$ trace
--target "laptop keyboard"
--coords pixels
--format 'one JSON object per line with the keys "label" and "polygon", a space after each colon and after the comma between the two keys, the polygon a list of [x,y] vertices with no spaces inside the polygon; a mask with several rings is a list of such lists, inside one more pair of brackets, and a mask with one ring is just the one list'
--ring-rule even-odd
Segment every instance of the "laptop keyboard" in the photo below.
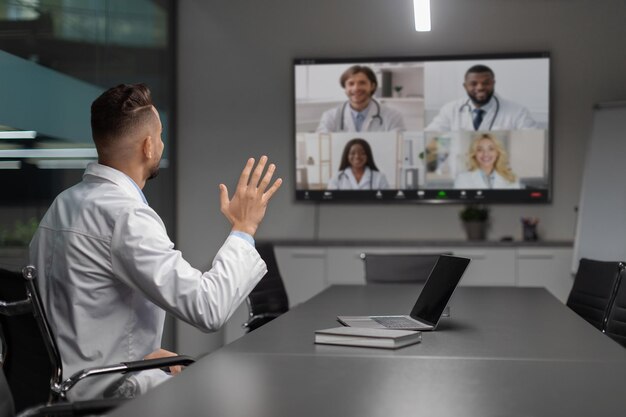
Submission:
{"label": "laptop keyboard", "polygon": [[419,323],[408,319],[404,317],[392,317],[378,316],[380,317],[372,316],[371,319],[384,326],[388,328],[397,329],[413,329],[419,327]]}

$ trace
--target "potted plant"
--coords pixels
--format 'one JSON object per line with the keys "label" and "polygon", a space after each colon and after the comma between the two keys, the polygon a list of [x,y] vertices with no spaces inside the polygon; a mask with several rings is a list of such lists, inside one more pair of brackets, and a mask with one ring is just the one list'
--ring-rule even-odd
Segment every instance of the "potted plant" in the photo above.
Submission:
{"label": "potted plant", "polygon": [[464,209],[458,214],[463,223],[467,236],[468,240],[485,240],[489,217],[489,208],[482,205],[471,204],[464,206]]}

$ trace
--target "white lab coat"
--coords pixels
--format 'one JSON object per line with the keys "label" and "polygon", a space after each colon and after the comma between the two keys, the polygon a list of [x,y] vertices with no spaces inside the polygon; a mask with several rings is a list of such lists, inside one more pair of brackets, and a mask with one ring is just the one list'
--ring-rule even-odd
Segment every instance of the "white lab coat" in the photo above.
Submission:
{"label": "white lab coat", "polygon": [[517,189],[521,188],[519,181],[509,182],[497,172],[493,172],[493,182],[492,187],[489,187],[484,176],[480,170],[475,170],[461,173],[455,178],[454,187],[456,189]]}
{"label": "white lab coat", "polygon": [[[530,129],[537,128],[537,124],[532,118],[528,110],[524,107],[518,104],[495,95],[489,102],[481,108],[486,111],[478,130],[484,131],[495,130],[511,130]],[[472,111],[475,107],[469,98],[463,98],[447,103],[442,107],[437,115],[428,125],[425,130],[428,131],[475,130],[473,124],[473,115]],[[497,104],[499,100],[499,109]]]}
{"label": "white lab coat", "polygon": [[350,167],[337,172],[329,181],[327,187],[328,190],[380,190],[389,188],[389,184],[384,174],[379,171],[373,171],[367,166],[360,182],[357,181]]}
{"label": "white lab coat", "polygon": [[[404,123],[401,114],[396,110],[379,103],[380,108],[380,112],[373,99],[369,105],[369,109],[366,117],[362,124],[361,131],[366,132],[400,131],[405,129]],[[349,104],[345,103],[323,113],[319,124],[316,130],[319,133],[342,132],[357,132],[351,112]],[[341,118],[344,120],[343,131],[341,128]],[[380,113],[380,118],[376,117]]]}
{"label": "white lab coat", "polygon": [[[160,348],[165,311],[205,331],[217,330],[228,319],[266,272],[266,266],[252,245],[240,237],[230,235],[216,256],[210,270],[204,273],[192,267],[174,247],[159,216],[143,200],[141,192],[126,174],[109,167],[95,163],[88,166],[81,182],[58,196],[44,217],[30,245],[30,259],[38,269],[37,281],[48,317],[60,351],[65,378],[83,368],[137,360]],[[118,394],[122,391],[131,396],[140,394],[168,377],[160,370],[141,372],[130,377],[118,375],[92,378],[81,382],[70,391],[72,399],[96,398]]]}

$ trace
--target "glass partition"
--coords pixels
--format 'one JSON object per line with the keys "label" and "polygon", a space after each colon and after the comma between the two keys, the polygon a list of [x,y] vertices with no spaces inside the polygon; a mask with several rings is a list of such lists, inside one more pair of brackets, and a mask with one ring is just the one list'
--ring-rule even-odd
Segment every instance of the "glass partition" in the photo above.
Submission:
{"label": "glass partition", "polygon": [[[101,92],[116,84],[144,82],[149,85],[164,126],[163,139],[166,145],[159,179],[145,189],[151,203],[172,205],[172,198],[161,198],[160,194],[171,195],[173,187],[171,160],[173,150],[174,90],[174,49],[172,32],[174,3],[170,0],[0,0],[0,93],[4,99],[0,101],[0,180],[3,184],[3,191],[0,195],[0,205],[47,204],[62,190],[79,181],[86,164],[97,158],[91,137],[89,115],[90,104]],[[161,207],[161,212],[172,213],[174,207]]]}

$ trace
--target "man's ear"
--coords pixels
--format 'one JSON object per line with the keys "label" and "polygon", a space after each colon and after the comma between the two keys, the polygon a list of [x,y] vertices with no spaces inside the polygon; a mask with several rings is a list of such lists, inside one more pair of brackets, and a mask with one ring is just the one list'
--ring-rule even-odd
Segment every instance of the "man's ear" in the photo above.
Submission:
{"label": "man's ear", "polygon": [[152,159],[154,152],[154,148],[152,138],[151,136],[147,136],[143,139],[142,144],[142,150],[145,158],[148,159]]}

